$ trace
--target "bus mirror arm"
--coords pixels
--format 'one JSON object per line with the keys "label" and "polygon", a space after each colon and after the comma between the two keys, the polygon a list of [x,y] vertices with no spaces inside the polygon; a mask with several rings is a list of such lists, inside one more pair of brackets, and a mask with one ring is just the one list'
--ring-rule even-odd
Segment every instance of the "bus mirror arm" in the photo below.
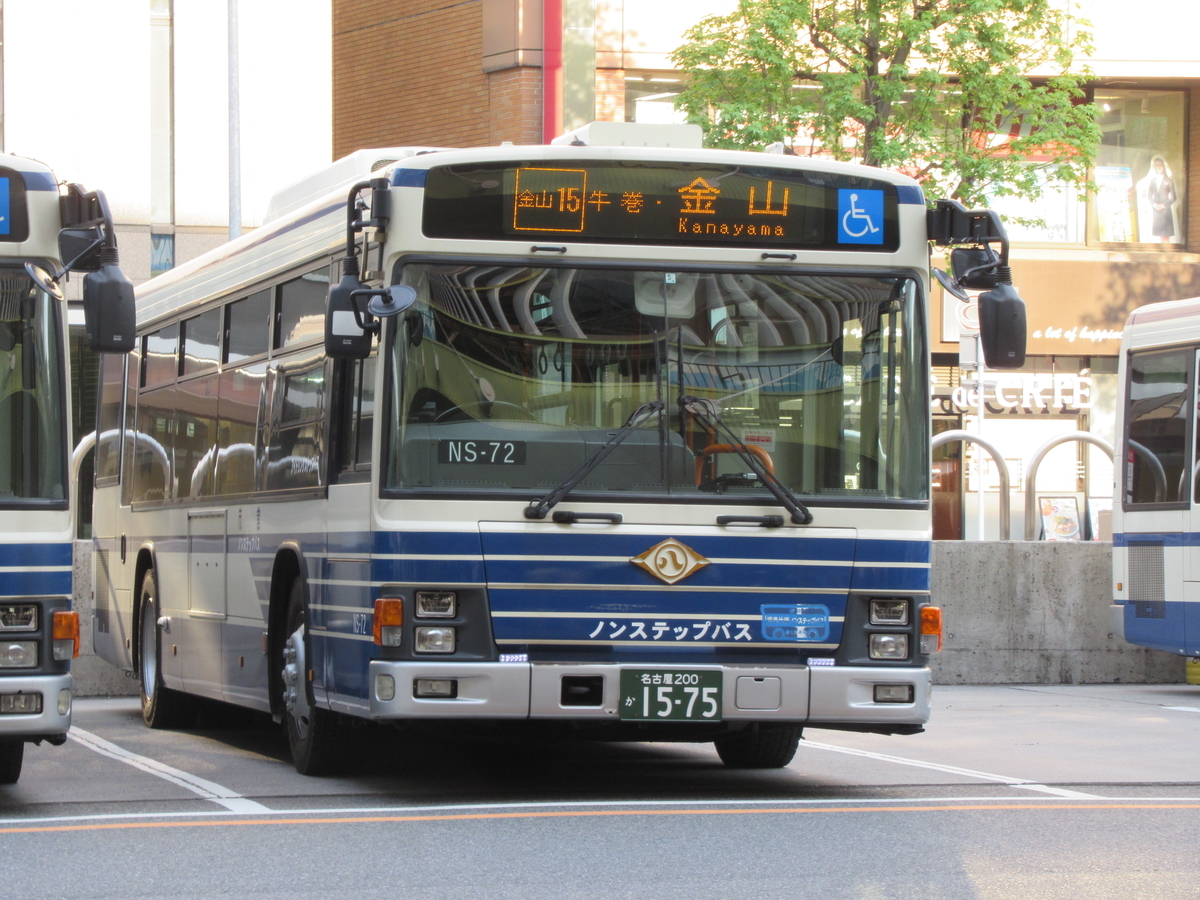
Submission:
{"label": "bus mirror arm", "polygon": [[[1011,271],[1008,265],[1010,245],[1006,230],[997,212],[989,209],[967,210],[959,201],[940,199],[927,213],[927,231],[930,242],[939,247],[950,247],[950,273],[936,269],[932,273],[945,290],[963,302],[971,300],[966,289],[987,290],[1002,284],[1011,284]],[[991,244],[999,244],[999,252],[993,249]]]}
{"label": "bus mirror arm", "polygon": [[[367,229],[374,229],[381,232],[386,230],[390,218],[391,208],[391,197],[388,177],[380,177],[356,182],[350,190],[347,199],[347,219],[346,256],[357,261],[357,234]],[[367,189],[371,191],[370,209],[372,217],[364,218],[363,213],[369,207],[361,199],[360,194]]]}

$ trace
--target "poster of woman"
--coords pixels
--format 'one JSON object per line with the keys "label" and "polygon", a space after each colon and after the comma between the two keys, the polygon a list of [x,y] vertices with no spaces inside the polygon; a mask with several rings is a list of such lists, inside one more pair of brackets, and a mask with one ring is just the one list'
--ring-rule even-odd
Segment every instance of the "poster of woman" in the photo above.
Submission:
{"label": "poster of woman", "polygon": [[1147,174],[1137,184],[1139,221],[1139,236],[1142,243],[1179,243],[1175,208],[1179,199],[1173,175],[1163,156],[1154,155]]}

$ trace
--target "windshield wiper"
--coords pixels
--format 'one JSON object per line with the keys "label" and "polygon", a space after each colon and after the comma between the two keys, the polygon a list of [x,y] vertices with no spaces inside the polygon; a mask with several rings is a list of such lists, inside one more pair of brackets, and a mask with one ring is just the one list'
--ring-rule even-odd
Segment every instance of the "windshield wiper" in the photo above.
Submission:
{"label": "windshield wiper", "polygon": [[792,523],[808,526],[813,520],[812,514],[770,470],[763,466],[761,461],[748,451],[744,444],[720,417],[716,401],[682,395],[678,398],[681,410],[690,413],[714,432],[724,438],[742,460],[791,515]]}
{"label": "windshield wiper", "polygon": [[643,424],[655,413],[661,414],[666,405],[660,400],[655,400],[645,404],[634,411],[623,426],[610,437],[606,444],[585,461],[551,492],[541,499],[532,501],[524,511],[525,517],[529,519],[544,519],[549,511],[594,470],[637,428]]}

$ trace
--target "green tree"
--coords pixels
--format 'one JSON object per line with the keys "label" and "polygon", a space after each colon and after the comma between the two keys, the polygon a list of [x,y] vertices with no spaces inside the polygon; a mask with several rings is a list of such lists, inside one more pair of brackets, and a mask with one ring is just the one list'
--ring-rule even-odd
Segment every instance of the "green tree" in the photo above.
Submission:
{"label": "green tree", "polygon": [[1088,24],[1065,11],[1063,0],[740,0],[734,13],[705,18],[688,31],[672,59],[689,77],[676,105],[704,129],[708,146],[754,150],[779,141],[796,153],[821,155],[904,171],[921,181],[931,195],[957,198],[969,206],[982,204],[990,196],[1016,195],[1036,200],[1048,182],[1087,183],[1100,132],[1083,89],[1087,73],[1076,66],[1074,57],[1092,52]]}

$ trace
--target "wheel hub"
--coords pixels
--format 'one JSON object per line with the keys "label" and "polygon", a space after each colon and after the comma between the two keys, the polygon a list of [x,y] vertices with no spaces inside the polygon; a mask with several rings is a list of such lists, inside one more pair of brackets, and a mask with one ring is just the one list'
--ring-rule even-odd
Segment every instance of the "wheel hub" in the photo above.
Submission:
{"label": "wheel hub", "polygon": [[303,625],[287,638],[283,651],[283,657],[285,664],[282,674],[283,684],[283,698],[288,713],[295,721],[302,734],[307,729],[310,713],[306,687],[304,680],[307,672],[304,644]]}

